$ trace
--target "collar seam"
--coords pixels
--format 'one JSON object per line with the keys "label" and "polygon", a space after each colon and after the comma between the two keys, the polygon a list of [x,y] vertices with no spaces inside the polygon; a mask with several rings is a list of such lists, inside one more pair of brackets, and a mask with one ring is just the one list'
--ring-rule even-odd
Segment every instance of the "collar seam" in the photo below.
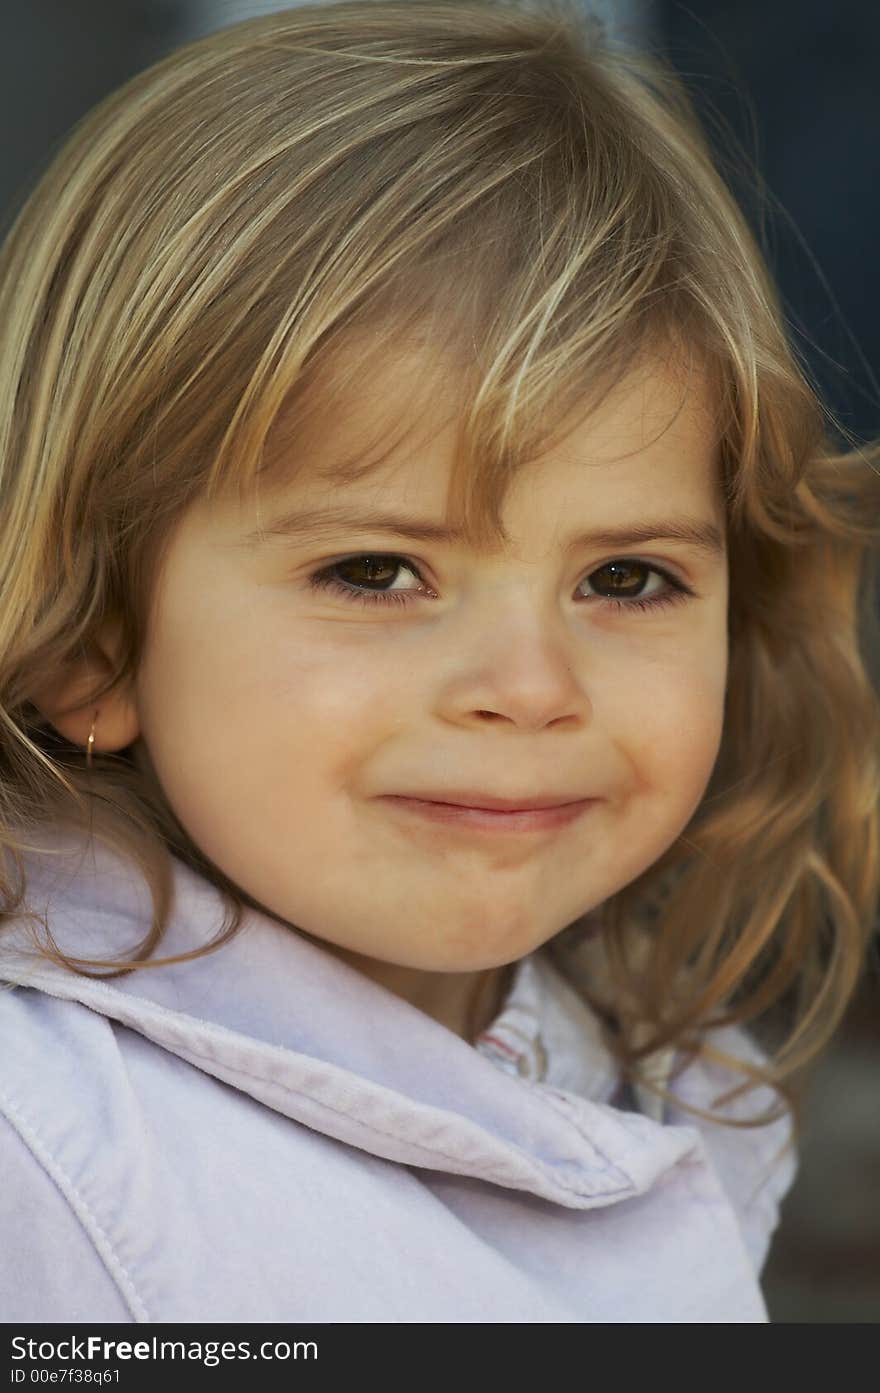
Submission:
{"label": "collar seam", "polygon": [[[237,1066],[224,1066],[230,1077],[239,1077],[261,1083],[286,1095],[304,1099],[377,1135],[418,1148],[428,1155],[454,1161],[462,1158],[420,1141],[414,1141],[400,1133],[384,1129],[371,1122],[363,1122],[355,1116],[320,1097],[279,1081]],[[551,1103],[553,1108],[598,1155],[602,1163],[597,1169],[611,1178],[624,1180],[617,1190],[586,1191],[561,1179],[547,1163],[532,1157],[515,1142],[504,1139],[501,1144],[508,1148],[512,1148],[530,1169],[538,1169],[566,1192],[584,1197],[622,1193],[632,1187],[632,1181],[619,1170],[565,1112],[556,1106],[554,1100],[541,1098]],[[465,1123],[484,1132],[497,1142],[502,1140],[471,1119],[433,1104],[427,1104],[407,1098],[407,1104],[429,1109]],[[217,1062],[211,1055],[187,1048],[186,1054],[177,1057]],[[369,1089],[395,1093],[384,1085],[361,1079],[362,1084]],[[336,1068],[345,1073],[350,1073],[339,1066],[328,1066],[325,1061],[315,1060],[315,1065]],[[268,1046],[295,1056],[297,1052],[288,1050],[286,1046]],[[517,1080],[533,1088],[541,1088],[529,1080]]]}
{"label": "collar seam", "polygon": [[[249,1046],[277,1052],[279,1058],[286,1056],[309,1061],[314,1066],[357,1078],[363,1088],[402,1097],[409,1106],[429,1109],[448,1118],[457,1119],[483,1132],[497,1144],[514,1151],[525,1167],[548,1178],[564,1192],[584,1198],[612,1196],[632,1189],[632,1179],[614,1165],[556,1101],[542,1092],[539,1100],[571,1127],[581,1142],[586,1144],[600,1160],[596,1168],[602,1176],[617,1181],[617,1189],[604,1188],[585,1190],[563,1180],[548,1163],[533,1157],[514,1141],[503,1139],[471,1119],[433,1104],[414,1100],[384,1085],[364,1078],[341,1066],[292,1050],[286,1045],[257,1040],[232,1028],[187,1014],[186,1020],[199,1026],[206,1034],[234,1038]],[[455,1161],[461,1159],[454,1155],[359,1120],[353,1115],[314,1095],[241,1067],[223,1065],[229,1076],[252,1080],[313,1103],[330,1112],[390,1140],[419,1148],[427,1155]],[[152,1036],[113,1013],[106,1013],[73,995],[58,992],[58,976],[74,977],[80,974],[38,973],[15,985],[40,989],[42,984],[50,995],[74,1001],[159,1044]],[[147,1018],[151,1012],[175,1025],[180,1014],[171,1008],[128,993],[118,993],[95,978],[89,978],[99,997],[121,998],[144,1008]],[[201,1052],[185,1044],[183,1053],[174,1050],[178,1058],[218,1063],[216,1055]],[[517,1078],[512,1081],[533,1090],[543,1087],[531,1080]]]}

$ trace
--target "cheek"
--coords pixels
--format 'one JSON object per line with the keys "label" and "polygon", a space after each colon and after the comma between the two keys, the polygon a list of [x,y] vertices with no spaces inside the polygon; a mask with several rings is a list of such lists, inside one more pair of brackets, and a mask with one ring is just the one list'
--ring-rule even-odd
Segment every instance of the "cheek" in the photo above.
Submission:
{"label": "cheek", "polygon": [[724,712],[724,681],[718,670],[696,662],[689,664],[683,659],[660,668],[652,666],[649,680],[629,686],[609,713],[607,729],[613,734],[621,777],[610,823],[608,867],[611,877],[605,893],[611,894],[637,877],[662,856],[687,828],[704,797],[720,750]]}
{"label": "cheek", "polygon": [[354,760],[362,758],[393,729],[400,702],[400,692],[389,663],[376,650],[362,653],[350,642],[317,641],[311,631],[297,640],[288,638],[265,654],[240,681],[238,701],[261,713],[261,729],[254,731],[254,739],[262,749],[295,752],[298,761],[313,769],[324,768],[336,777],[344,774]]}
{"label": "cheek", "polygon": [[[252,809],[260,835],[294,827],[311,844],[321,840],[320,822],[333,822],[335,836],[340,831],[334,820],[347,809],[349,793],[364,784],[364,771],[377,748],[393,733],[401,702],[387,663],[377,651],[360,653],[348,634],[317,638],[312,627],[285,625],[251,629],[247,642],[238,646],[234,661],[228,656],[221,673],[192,673],[189,707],[193,719],[201,711],[195,750],[183,740],[170,763],[192,823],[197,819],[203,827],[215,824],[217,807],[229,808],[231,798],[239,809]],[[184,789],[177,768],[191,771],[190,788]],[[226,751],[222,762],[216,759],[216,750]]]}
{"label": "cheek", "polygon": [[632,692],[619,711],[617,719],[625,724],[628,735],[628,753],[636,771],[639,783],[646,791],[667,798],[671,806],[689,815],[696,807],[710,779],[720,748],[723,730],[725,695],[724,671],[701,662],[688,662],[682,659],[652,673],[652,677],[638,693]]}

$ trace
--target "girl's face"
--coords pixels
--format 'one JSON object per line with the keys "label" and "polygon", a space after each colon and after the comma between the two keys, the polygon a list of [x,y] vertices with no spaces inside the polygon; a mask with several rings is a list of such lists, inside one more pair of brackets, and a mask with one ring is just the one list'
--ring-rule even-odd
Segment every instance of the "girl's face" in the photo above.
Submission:
{"label": "girl's face", "polygon": [[[465,973],[513,961],[533,950],[647,869],[683,831],[702,798],[719,750],[727,670],[727,569],[708,389],[695,374],[680,410],[682,381],[661,359],[629,377],[589,419],[517,478],[502,516],[510,544],[494,553],[470,553],[460,542],[401,536],[369,516],[408,517],[439,529],[443,523],[455,416],[454,390],[423,392],[426,364],[415,347],[346,395],[344,406],[297,441],[298,478],[251,504],[199,502],[185,515],[174,535],[157,595],[135,698],[138,731],[166,796],[196,845],[233,881],[276,916],[361,959],[428,972]],[[560,827],[524,831],[426,820],[388,796],[447,799],[474,793],[510,799],[596,800]],[[362,481],[328,488],[318,470],[342,458],[365,458],[365,447],[412,418],[413,429],[380,467]],[[636,542],[587,539],[602,530],[661,532],[673,518],[722,535],[718,547],[658,536]],[[270,535],[276,518],[342,509],[347,517],[316,530]],[[259,522],[269,534],[262,543],[247,540]]]}

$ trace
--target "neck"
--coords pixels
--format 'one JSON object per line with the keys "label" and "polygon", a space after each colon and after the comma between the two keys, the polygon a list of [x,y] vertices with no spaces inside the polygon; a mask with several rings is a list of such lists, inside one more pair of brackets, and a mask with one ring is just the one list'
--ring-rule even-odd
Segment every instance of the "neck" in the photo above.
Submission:
{"label": "neck", "polygon": [[310,940],[426,1014],[471,1045],[497,1015],[514,975],[516,962],[493,968],[464,973],[431,972],[377,960],[309,935]]}

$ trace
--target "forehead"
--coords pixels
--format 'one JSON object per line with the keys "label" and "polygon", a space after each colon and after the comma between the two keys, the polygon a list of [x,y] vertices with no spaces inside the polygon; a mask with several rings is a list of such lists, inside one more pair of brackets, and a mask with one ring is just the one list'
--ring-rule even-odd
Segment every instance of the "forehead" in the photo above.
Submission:
{"label": "forehead", "polygon": [[[297,410],[280,413],[266,443],[263,480],[272,488],[387,480],[404,466],[417,471],[419,460],[437,453],[432,447],[451,444],[467,403],[469,380],[463,359],[448,348],[439,349],[412,334],[391,351],[370,352],[370,341],[360,337],[340,350],[312,396],[307,388]],[[686,364],[679,353],[659,350],[645,353],[624,377],[599,391],[584,392],[585,405],[553,425],[551,440],[530,462],[537,471],[543,462],[560,463],[569,457],[577,464],[598,466],[644,454],[655,440],[668,435],[668,450],[714,461],[718,442],[716,381],[695,355]]]}
{"label": "forehead", "polygon": [[563,537],[611,545],[636,543],[664,535],[689,542],[705,553],[721,555],[725,549],[725,507],[718,457],[715,378],[696,360],[687,363],[673,353],[646,354],[623,376],[587,398],[586,405],[556,423],[552,439],[503,482],[500,528],[478,534],[451,509],[449,483],[457,433],[469,398],[460,360],[423,342],[410,342],[383,356],[367,354],[354,345],[322,392],[306,403],[308,410],[278,421],[255,493],[229,523],[235,549],[338,541],[344,533],[372,529],[413,541],[445,543],[491,551],[536,544],[532,518],[549,522],[548,546],[561,545]]}
{"label": "forehead", "polygon": [[428,439],[448,430],[460,419],[464,397],[464,365],[451,351],[433,347],[422,337],[412,334],[392,347],[360,330],[335,351],[332,360],[318,371],[308,370],[304,384],[296,390],[292,408],[282,410],[269,432],[264,452],[265,466],[262,475],[270,488],[284,488],[292,484],[340,485],[378,478],[385,467],[417,456]]}

